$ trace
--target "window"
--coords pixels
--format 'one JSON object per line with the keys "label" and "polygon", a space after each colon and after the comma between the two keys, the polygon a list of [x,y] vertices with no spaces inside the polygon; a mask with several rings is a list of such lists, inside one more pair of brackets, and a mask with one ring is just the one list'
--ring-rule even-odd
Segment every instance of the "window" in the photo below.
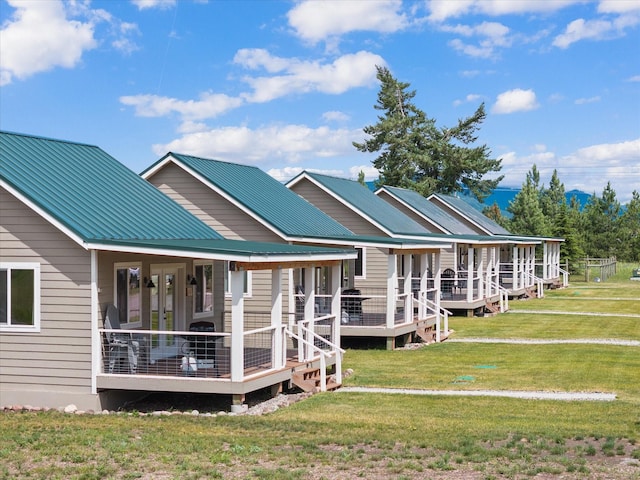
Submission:
{"label": "window", "polygon": [[210,264],[194,264],[194,277],[197,283],[194,287],[194,317],[205,316],[209,314],[213,311],[213,265],[209,263]]}
{"label": "window", "polygon": [[120,324],[128,327],[141,326],[141,277],[140,279],[141,268],[141,264],[116,264],[115,269],[115,297],[114,302],[118,309],[120,317]]}
{"label": "window", "polygon": [[[251,296],[251,272],[245,270],[244,275],[244,291],[243,289],[244,296],[248,297]],[[229,262],[225,260],[224,264],[225,272],[225,282],[224,286],[226,295],[231,295],[230,286],[230,279]]]}
{"label": "window", "polygon": [[0,330],[7,331],[40,331],[40,265],[31,263],[0,263]]}
{"label": "window", "polygon": [[355,261],[355,269],[354,274],[355,278],[359,278],[363,279],[366,278],[365,257],[365,252],[364,248],[360,247],[355,247],[358,255]]}

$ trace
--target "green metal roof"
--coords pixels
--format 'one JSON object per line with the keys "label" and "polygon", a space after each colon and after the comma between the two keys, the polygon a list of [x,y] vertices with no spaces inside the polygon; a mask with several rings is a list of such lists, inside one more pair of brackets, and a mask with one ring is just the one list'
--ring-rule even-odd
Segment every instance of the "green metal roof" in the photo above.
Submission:
{"label": "green metal roof", "polygon": [[98,147],[89,145],[20,134],[0,132],[0,178],[85,241],[108,239],[175,239],[182,238],[221,239],[220,235],[151,185]]}
{"label": "green metal roof", "polygon": [[153,166],[145,170],[144,174],[166,159],[171,157],[199,175],[232,198],[239,204],[248,209],[265,222],[288,237],[316,237],[321,238],[351,236],[352,232],[323,212],[287,188],[281,183],[257,167],[195,157],[171,152]]}
{"label": "green metal roof", "polygon": [[411,207],[424,216],[443,228],[449,233],[463,235],[472,235],[476,233],[474,230],[450,215],[445,211],[415,191],[403,188],[387,186],[383,186],[380,190],[385,190],[409,207]]}
{"label": "green metal roof", "polygon": [[481,212],[462,199],[450,195],[438,194],[434,194],[433,196],[439,199],[480,226],[492,235],[510,235],[510,232],[486,216]]}
{"label": "green metal roof", "polygon": [[352,207],[371,219],[393,234],[409,236],[427,236],[431,233],[415,221],[376,195],[368,188],[355,181],[305,171],[302,175],[306,175],[330,191]]}
{"label": "green metal roof", "polygon": [[227,240],[146,181],[96,146],[0,131],[0,179],[92,247],[100,249],[115,246],[135,247],[135,251],[161,252],[168,251],[188,256],[200,254],[204,257],[229,257],[258,261],[267,261],[271,258],[297,260],[324,258],[350,258],[356,255],[354,250],[282,244]]}

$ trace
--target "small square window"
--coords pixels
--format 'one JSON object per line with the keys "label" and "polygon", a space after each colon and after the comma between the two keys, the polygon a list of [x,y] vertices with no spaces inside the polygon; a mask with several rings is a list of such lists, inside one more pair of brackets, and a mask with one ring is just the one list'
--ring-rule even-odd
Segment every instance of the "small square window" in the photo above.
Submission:
{"label": "small square window", "polygon": [[1,263],[0,268],[0,330],[7,331],[39,331],[40,325],[40,265],[31,263]]}

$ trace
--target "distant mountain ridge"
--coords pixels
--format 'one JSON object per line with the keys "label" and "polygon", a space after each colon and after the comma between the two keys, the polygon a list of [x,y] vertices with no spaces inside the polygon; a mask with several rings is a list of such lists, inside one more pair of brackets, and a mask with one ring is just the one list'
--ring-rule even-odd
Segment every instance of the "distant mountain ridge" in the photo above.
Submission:
{"label": "distant mountain ridge", "polygon": [[[505,217],[509,218],[512,216],[507,210],[509,204],[521,190],[521,188],[515,187],[497,187],[482,203],[470,195],[468,191],[464,191],[460,196],[462,198],[473,206],[481,211],[485,208],[496,203]],[[576,189],[564,193],[568,204],[575,195],[580,205],[580,209],[582,210],[592,195]],[[371,191],[376,191],[375,181],[369,181],[365,183]]]}

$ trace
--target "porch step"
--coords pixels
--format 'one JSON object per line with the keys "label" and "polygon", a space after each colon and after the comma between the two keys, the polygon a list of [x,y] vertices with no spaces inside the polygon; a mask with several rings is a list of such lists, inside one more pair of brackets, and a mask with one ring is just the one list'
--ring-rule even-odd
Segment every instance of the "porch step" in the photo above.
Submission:
{"label": "porch step", "polygon": [[501,311],[499,305],[497,305],[489,301],[487,301],[484,308],[485,308],[485,313],[487,313],[493,315],[497,314]]}
{"label": "porch step", "polygon": [[525,293],[524,295],[528,298],[537,298],[537,295],[535,287],[531,288],[527,288],[525,289]]}
{"label": "porch step", "polygon": [[423,342],[428,343],[432,343],[436,342],[436,327],[435,323],[419,322],[417,326],[416,332],[417,336],[421,338]]}
{"label": "porch step", "polygon": [[[321,386],[321,377],[319,368],[303,368],[305,369],[295,370],[292,375],[292,383],[305,392],[310,392],[320,390]],[[341,385],[335,382],[335,377],[331,375],[327,375],[327,391],[335,390],[341,386]]]}

